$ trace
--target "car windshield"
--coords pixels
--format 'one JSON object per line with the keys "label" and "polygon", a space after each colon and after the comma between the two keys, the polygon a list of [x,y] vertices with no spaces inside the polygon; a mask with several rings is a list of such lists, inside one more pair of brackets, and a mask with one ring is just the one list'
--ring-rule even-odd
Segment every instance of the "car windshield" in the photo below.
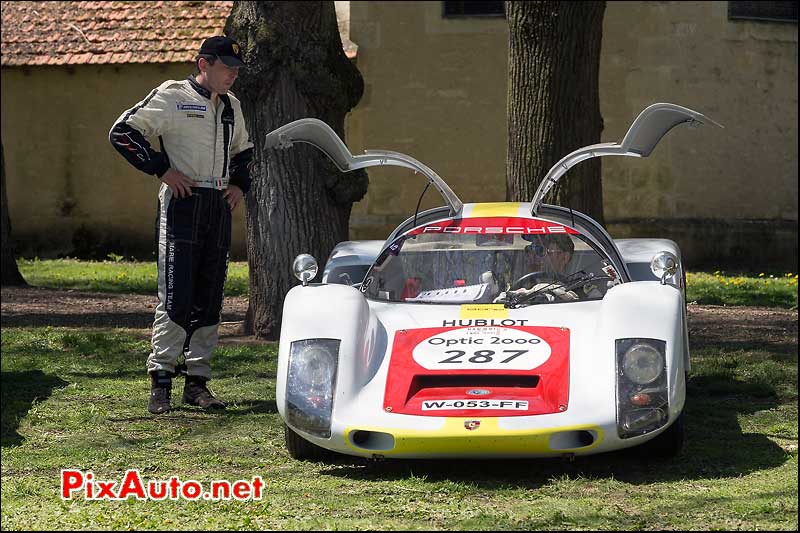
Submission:
{"label": "car windshield", "polygon": [[610,287],[621,281],[609,259],[594,248],[574,229],[535,219],[456,219],[434,226],[418,228],[399,238],[381,253],[365,278],[361,288],[368,298],[384,301],[444,304],[487,303],[502,303],[511,308],[540,303],[601,299]]}

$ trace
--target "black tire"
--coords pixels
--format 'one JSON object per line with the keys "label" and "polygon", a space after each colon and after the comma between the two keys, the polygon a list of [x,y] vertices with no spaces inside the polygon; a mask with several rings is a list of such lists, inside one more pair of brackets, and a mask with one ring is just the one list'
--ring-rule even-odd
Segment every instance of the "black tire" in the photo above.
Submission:
{"label": "black tire", "polygon": [[331,457],[331,452],[308,441],[295,432],[284,423],[285,443],[289,455],[294,459],[304,461],[318,462],[323,461]]}
{"label": "black tire", "polygon": [[666,430],[650,441],[642,445],[640,450],[645,457],[650,457],[658,459],[669,459],[678,455],[682,449],[685,439],[684,411],[678,417]]}

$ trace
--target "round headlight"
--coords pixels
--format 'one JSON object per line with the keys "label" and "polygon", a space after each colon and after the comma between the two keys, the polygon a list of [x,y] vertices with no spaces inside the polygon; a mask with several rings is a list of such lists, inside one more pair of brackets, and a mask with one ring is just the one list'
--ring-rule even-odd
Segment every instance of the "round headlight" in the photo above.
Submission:
{"label": "round headlight", "polygon": [[313,392],[328,391],[331,386],[331,378],[335,372],[335,364],[331,353],[323,347],[313,346],[300,353],[296,361],[295,375],[298,380],[303,383],[309,392]]}
{"label": "round headlight", "polygon": [[664,359],[660,352],[654,347],[649,344],[643,343],[638,343],[631,347],[623,356],[622,367],[624,375],[633,382],[642,385],[650,383],[657,379],[664,370]]}
{"label": "round headlight", "polygon": [[308,254],[301,254],[296,257],[292,265],[294,276],[305,285],[315,277],[316,277],[318,270],[318,266],[315,258]]}

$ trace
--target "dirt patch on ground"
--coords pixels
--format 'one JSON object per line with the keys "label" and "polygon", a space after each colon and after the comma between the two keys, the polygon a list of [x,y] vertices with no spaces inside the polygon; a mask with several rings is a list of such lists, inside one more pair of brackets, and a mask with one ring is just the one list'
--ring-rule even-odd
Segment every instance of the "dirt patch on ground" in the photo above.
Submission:
{"label": "dirt patch on ground", "polygon": [[709,345],[743,349],[755,346],[770,346],[786,353],[796,352],[798,340],[798,311],[772,308],[688,305],[690,348],[699,348]]}
{"label": "dirt patch on ground", "polygon": [[[29,287],[29,288],[2,288],[2,326],[116,327],[141,330],[143,335],[148,335],[157,302],[156,295],[119,294]],[[688,305],[691,346],[696,347],[730,344],[744,346],[758,343],[782,346],[786,350],[797,350],[798,330],[798,311],[770,308]],[[248,303],[247,297],[225,297],[220,335],[223,342],[236,343],[256,341],[251,337],[243,336],[241,330]]]}
{"label": "dirt patch on ground", "polygon": [[[24,288],[4,287],[2,291],[2,326],[31,327],[51,326],[66,327],[107,327],[139,330],[148,337],[158,300],[156,295],[120,294],[31,287]],[[242,334],[242,327],[248,304],[248,297],[225,297],[220,332],[221,340],[225,342],[248,342],[256,340]]]}

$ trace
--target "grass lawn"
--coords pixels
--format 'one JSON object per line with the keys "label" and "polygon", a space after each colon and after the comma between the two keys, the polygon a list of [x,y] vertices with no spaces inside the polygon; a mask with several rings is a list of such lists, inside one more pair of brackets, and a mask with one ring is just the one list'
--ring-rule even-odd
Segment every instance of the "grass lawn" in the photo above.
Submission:
{"label": "grass lawn", "polygon": [[798,303],[798,275],[793,273],[771,274],[760,273],[756,275],[735,275],[717,271],[713,273],[691,272],[687,273],[687,301],[708,305],[738,305],[776,307],[797,309]]}
{"label": "grass lawn", "polygon": [[[28,283],[34,286],[120,293],[157,294],[157,270],[155,262],[117,261],[84,261],[73,259],[45,260],[29,260],[19,259],[18,264],[20,272]],[[229,296],[247,295],[249,279],[247,262],[230,262],[225,287],[225,294]]]}
{"label": "grass lawn", "polygon": [[[156,418],[144,410],[149,386],[142,369],[150,345],[143,331],[109,328],[2,327],[2,530],[81,529],[541,529],[797,530],[798,479],[797,342],[793,340],[747,342],[708,336],[693,344],[693,367],[687,391],[687,444],[679,458],[661,463],[622,452],[574,460],[454,461],[406,461],[374,463],[345,458],[328,464],[293,461],[284,450],[282,425],[275,403],[275,343],[226,343],[215,354],[212,390],[232,405],[224,414],[207,414],[186,406]],[[145,479],[238,480],[261,476],[266,484],[262,501],[110,501],[61,500],[58,474],[63,467],[92,471],[96,480],[121,480],[126,469],[137,468]],[[183,380],[178,380],[173,395],[179,399]],[[784,310],[783,318],[798,316]]]}
{"label": "grass lawn", "polygon": [[[148,386],[142,370],[149,343],[137,332],[56,328],[4,328],[2,334],[2,529],[389,529],[797,529],[797,351],[791,347],[747,347],[733,352],[723,345],[696,350],[687,403],[688,444],[680,457],[667,463],[650,462],[625,452],[567,461],[415,461],[372,463],[347,459],[331,464],[298,462],[289,458],[283,447],[282,425],[274,401],[276,345],[225,346],[216,354],[213,390],[233,404],[225,414],[213,415],[182,407],[162,417],[150,417],[144,409]],[[250,479],[257,474],[265,480],[265,497],[260,501],[230,502],[60,500],[59,472],[63,467],[92,471],[97,479],[120,481],[126,469],[137,468],[145,479],[166,479],[172,476],[201,481]]]}
{"label": "grass lawn", "polygon": [[[70,259],[48,260],[29,260],[19,259],[18,263],[19,269],[29,284],[36,286],[79,289],[95,291],[150,294],[155,294],[157,289],[156,266],[154,262],[136,262],[117,260],[93,262]],[[747,275],[727,274],[718,271],[713,273],[691,272],[687,273],[687,301],[705,305],[738,305],[798,308],[798,275],[793,273]],[[229,296],[239,296],[248,294],[248,266],[246,262],[230,262],[225,294]]]}

